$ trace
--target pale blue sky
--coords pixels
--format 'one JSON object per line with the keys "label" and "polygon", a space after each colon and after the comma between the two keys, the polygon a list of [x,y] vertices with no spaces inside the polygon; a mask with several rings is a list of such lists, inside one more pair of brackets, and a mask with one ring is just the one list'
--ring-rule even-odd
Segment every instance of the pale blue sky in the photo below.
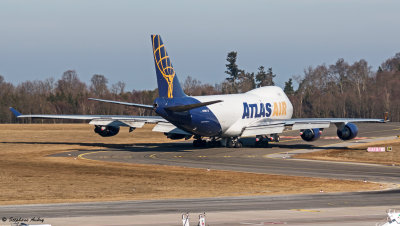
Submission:
{"label": "pale blue sky", "polygon": [[305,67],[324,63],[331,64],[341,57],[350,62],[365,58],[375,69],[386,59],[400,51],[400,0],[357,0],[319,0],[235,1],[231,0],[175,1],[170,0],[152,1],[46,0],[1,0],[0,5],[0,73],[6,80],[15,84],[27,80],[45,79],[51,76],[58,80],[64,71],[71,69],[76,70],[82,80],[88,83],[93,74],[104,74],[111,84],[121,81],[127,82],[127,89],[153,89],[157,86],[151,49],[150,34],[156,33],[161,35],[178,76],[182,83],[188,74],[202,81],[214,84],[225,79],[226,53],[233,50],[238,52],[238,63],[240,68],[256,72],[258,66],[272,67],[277,76],[276,83],[281,86],[293,75],[302,74]]}

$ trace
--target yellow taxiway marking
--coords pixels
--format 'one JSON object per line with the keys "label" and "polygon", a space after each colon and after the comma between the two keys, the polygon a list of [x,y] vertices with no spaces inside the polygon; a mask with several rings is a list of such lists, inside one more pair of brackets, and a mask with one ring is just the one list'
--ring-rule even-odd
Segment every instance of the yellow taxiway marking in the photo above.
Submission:
{"label": "yellow taxiway marking", "polygon": [[322,212],[320,210],[316,210],[304,209],[291,209],[294,211],[309,212]]}
{"label": "yellow taxiway marking", "polygon": [[92,151],[94,152],[89,152],[78,155],[78,158],[80,159],[89,160],[93,160],[91,159],[86,158],[83,156],[95,153],[107,152],[109,151]]}
{"label": "yellow taxiway marking", "polygon": [[173,156],[176,158],[182,158],[184,156]]}
{"label": "yellow taxiway marking", "polygon": [[208,156],[197,156],[200,158],[206,158]]}
{"label": "yellow taxiway marking", "polygon": [[277,143],[281,143],[293,141],[303,140],[301,139],[290,139],[286,140],[282,140],[278,142],[274,142]]}
{"label": "yellow taxiway marking", "polygon": [[233,156],[231,156],[224,156],[224,158],[229,158]]}

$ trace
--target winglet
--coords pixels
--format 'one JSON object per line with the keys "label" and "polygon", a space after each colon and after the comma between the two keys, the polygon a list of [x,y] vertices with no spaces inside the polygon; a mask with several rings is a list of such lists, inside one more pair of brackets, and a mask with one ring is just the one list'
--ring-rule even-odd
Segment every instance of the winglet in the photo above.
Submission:
{"label": "winglet", "polygon": [[20,117],[18,116],[23,115],[15,109],[11,107],[9,108],[13,114],[17,117]]}
{"label": "winglet", "polygon": [[384,122],[389,122],[390,121],[389,118],[389,112],[385,112],[384,115]]}

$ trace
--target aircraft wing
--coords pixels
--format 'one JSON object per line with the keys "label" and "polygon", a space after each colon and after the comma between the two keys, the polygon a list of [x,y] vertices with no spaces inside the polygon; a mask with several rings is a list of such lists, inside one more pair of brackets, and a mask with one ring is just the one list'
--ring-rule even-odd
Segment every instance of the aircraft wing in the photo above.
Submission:
{"label": "aircraft wing", "polygon": [[172,124],[163,118],[159,116],[136,116],[114,115],[59,115],[43,114],[25,115],[10,107],[10,109],[14,115],[18,118],[27,118],[50,119],[60,119],[83,120],[90,120],[89,124],[101,126],[116,126],[124,127],[139,128],[143,127],[145,123],[154,124],[158,124],[152,130],[158,132],[171,133],[182,134],[186,135],[190,135],[190,134],[176,127]]}
{"label": "aircraft wing", "polygon": [[138,104],[134,103],[124,102],[108,100],[92,98],[89,98],[89,100],[97,101],[102,102],[116,104],[128,106],[139,107],[139,108],[154,109],[154,106],[150,105]]}
{"label": "aircraft wing", "polygon": [[283,131],[294,130],[303,130],[317,128],[329,128],[331,123],[334,123],[338,128],[348,123],[359,122],[370,122],[381,123],[385,122],[384,119],[375,119],[353,118],[299,118],[297,119],[276,120],[264,119],[256,122],[244,128],[241,136],[244,137],[269,134],[282,133]]}
{"label": "aircraft wing", "polygon": [[[166,107],[164,108],[170,111],[180,112],[187,111],[192,109],[217,103],[222,102],[222,100],[213,100],[215,101],[210,101],[206,102],[198,103],[193,104],[181,105]],[[99,99],[91,98],[88,99],[90,100],[109,103],[115,104],[118,104],[127,106],[131,106],[136,107],[150,109],[155,109],[155,106],[151,105],[146,105],[133,103],[116,101]]]}

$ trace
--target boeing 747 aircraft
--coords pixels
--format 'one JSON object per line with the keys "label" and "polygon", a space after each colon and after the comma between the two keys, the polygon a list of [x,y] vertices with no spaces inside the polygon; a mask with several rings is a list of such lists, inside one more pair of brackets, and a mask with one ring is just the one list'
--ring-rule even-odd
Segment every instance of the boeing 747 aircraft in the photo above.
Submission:
{"label": "boeing 747 aircraft", "polygon": [[241,147],[240,137],[256,137],[256,145],[264,145],[271,141],[279,141],[279,134],[288,130],[299,130],[302,139],[306,141],[315,141],[320,137],[324,128],[328,128],[332,122],[337,126],[337,136],[343,140],[349,140],[357,137],[358,129],[354,122],[385,122],[381,119],[330,118],[306,118],[292,119],[293,107],[290,101],[281,88],[276,86],[261,87],[241,94],[198,96],[187,96],[182,89],[165,47],[159,35],[151,35],[159,95],[155,100],[153,105],[148,105],[115,101],[111,100],[91,99],[92,100],[134,107],[145,108],[154,110],[158,116],[118,116],[96,115],[23,115],[14,109],[10,108],[14,115],[19,118],[66,119],[74,119],[89,120],[95,127],[94,132],[104,137],[109,137],[118,134],[120,127],[129,127],[131,131],[142,126],[146,123],[156,124],[152,131],[164,132],[167,137],[173,139],[187,139],[194,137],[193,145],[197,147],[220,144],[229,147]]}

